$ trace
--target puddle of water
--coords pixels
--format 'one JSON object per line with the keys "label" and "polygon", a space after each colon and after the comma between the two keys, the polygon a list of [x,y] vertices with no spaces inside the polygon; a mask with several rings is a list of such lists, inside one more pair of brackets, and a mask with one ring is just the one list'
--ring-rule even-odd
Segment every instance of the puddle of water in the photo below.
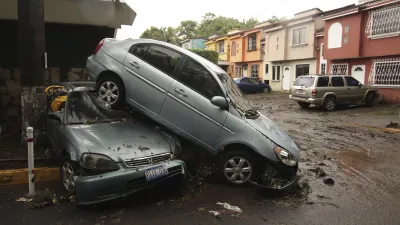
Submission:
{"label": "puddle of water", "polygon": [[375,157],[371,157],[371,153],[369,151],[363,150],[345,150],[338,152],[328,153],[328,155],[337,159],[336,161],[339,167],[345,168],[347,167],[356,168],[356,169],[361,171],[365,171],[377,164],[379,161],[379,159]]}

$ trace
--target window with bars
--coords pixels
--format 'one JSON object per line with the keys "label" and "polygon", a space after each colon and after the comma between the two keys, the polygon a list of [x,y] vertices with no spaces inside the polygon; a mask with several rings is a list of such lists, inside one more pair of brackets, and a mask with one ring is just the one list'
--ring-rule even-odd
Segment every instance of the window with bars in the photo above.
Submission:
{"label": "window with bars", "polygon": [[301,28],[297,28],[293,29],[292,45],[296,45],[307,44],[307,27],[299,27]]}
{"label": "window with bars", "polygon": [[326,73],[326,65],[327,64],[323,63],[321,65],[321,75],[325,75]]}
{"label": "window with bars", "polygon": [[371,11],[369,17],[366,29],[366,33],[368,37],[372,38],[381,36],[400,34],[400,4],[397,5],[373,11]]}
{"label": "window with bars", "polygon": [[259,77],[259,65],[251,65],[251,77]]}
{"label": "window with bars", "polygon": [[330,74],[335,75],[347,75],[348,73],[348,64],[332,64],[330,67]]}
{"label": "window with bars", "polygon": [[248,49],[249,51],[256,50],[256,34],[252,34],[248,36]]}
{"label": "window with bars", "polygon": [[219,41],[218,44],[218,49],[219,53],[224,53],[225,52],[224,49],[224,41]]}
{"label": "window with bars", "polygon": [[242,77],[243,73],[242,72],[242,67],[240,66],[236,66],[236,76],[238,77]]}
{"label": "window with bars", "polygon": [[371,71],[369,78],[369,83],[373,85],[379,85],[396,86],[400,86],[400,58],[396,59],[384,61],[374,61],[372,66]]}

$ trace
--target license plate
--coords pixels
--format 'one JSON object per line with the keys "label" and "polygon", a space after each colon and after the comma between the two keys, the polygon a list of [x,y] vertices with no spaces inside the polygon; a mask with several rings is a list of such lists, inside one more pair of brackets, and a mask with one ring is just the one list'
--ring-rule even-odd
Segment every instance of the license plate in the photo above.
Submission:
{"label": "license plate", "polygon": [[168,169],[163,167],[164,166],[156,166],[158,167],[153,167],[146,170],[145,173],[146,180],[150,181],[151,180],[168,175]]}
{"label": "license plate", "polygon": [[302,90],[297,90],[296,93],[299,94],[303,94],[305,92]]}

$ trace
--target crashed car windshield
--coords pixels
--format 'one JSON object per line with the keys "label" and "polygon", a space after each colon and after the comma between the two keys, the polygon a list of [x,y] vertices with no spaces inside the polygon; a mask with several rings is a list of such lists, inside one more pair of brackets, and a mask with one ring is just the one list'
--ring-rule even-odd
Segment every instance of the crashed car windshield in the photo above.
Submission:
{"label": "crashed car windshield", "polygon": [[70,95],[69,100],[67,111],[67,124],[87,124],[102,123],[120,121],[129,118],[129,114],[124,111],[119,111],[113,110],[107,106],[103,100],[96,95],[96,93],[90,92],[77,92]]}

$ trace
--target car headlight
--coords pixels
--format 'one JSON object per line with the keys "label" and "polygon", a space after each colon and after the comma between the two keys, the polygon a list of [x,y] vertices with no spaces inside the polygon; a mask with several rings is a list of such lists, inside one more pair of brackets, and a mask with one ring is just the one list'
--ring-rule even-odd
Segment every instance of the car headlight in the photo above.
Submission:
{"label": "car headlight", "polygon": [[107,156],[99,154],[87,153],[86,153],[82,155],[80,159],[80,163],[81,167],[91,174],[98,174],[115,171],[119,169],[119,167],[112,159]]}
{"label": "car headlight", "polygon": [[293,155],[288,151],[281,147],[275,145],[274,150],[277,156],[281,161],[283,163],[286,165],[291,166],[295,166],[297,163],[297,161],[295,160]]}

